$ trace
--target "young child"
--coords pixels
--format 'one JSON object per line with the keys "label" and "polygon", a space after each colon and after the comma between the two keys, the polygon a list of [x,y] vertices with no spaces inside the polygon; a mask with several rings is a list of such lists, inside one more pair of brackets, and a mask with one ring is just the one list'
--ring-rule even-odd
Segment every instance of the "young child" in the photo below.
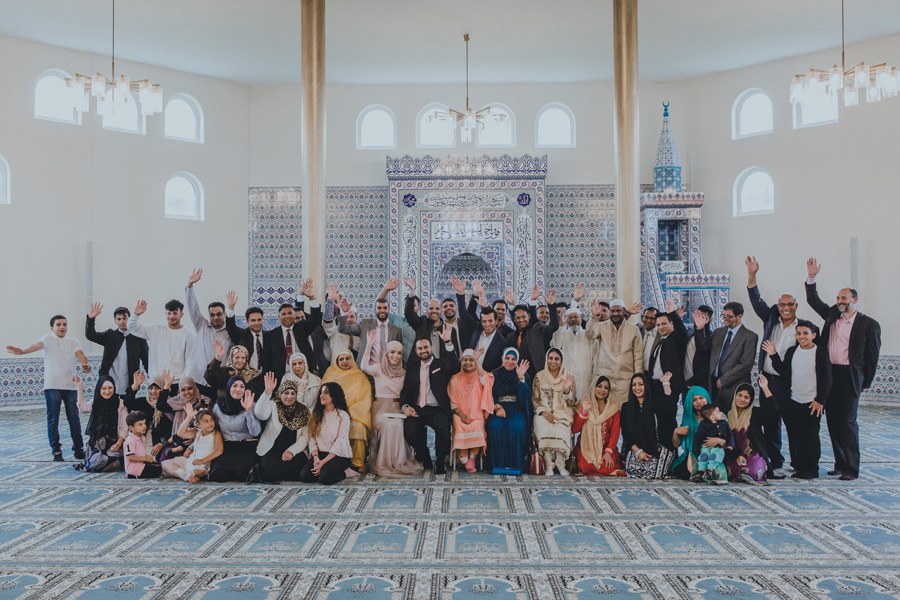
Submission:
{"label": "young child", "polygon": [[129,433],[124,442],[125,454],[125,470],[128,478],[156,478],[161,475],[162,469],[156,462],[154,456],[146,455],[145,438],[147,430],[147,417],[142,411],[135,411],[128,414],[126,418]]}
{"label": "young child", "polygon": [[[701,420],[694,435],[692,452],[698,459],[696,472],[690,479],[695,482],[702,481],[720,483],[727,483],[727,478],[723,479],[715,476],[715,472],[723,470],[723,462],[726,451],[734,449],[734,440],[732,432],[720,409],[716,406],[708,404],[700,409]],[[703,443],[709,438],[717,438],[725,440],[725,447],[717,446],[706,447]]]}
{"label": "young child", "polygon": [[[209,466],[212,461],[223,453],[224,445],[222,435],[218,428],[215,417],[210,410],[205,409],[196,413],[197,433],[191,446],[185,451],[184,456],[170,459],[163,462],[162,467],[166,473],[192,483],[198,483],[200,478],[208,475]],[[192,414],[186,419],[186,423],[192,420]]]}

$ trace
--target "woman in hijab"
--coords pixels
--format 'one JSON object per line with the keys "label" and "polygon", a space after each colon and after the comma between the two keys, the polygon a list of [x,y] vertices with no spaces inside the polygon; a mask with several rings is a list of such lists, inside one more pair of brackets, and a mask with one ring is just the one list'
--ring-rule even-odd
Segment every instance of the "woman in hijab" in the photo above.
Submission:
{"label": "woman in hijab", "polygon": [[573,408],[576,402],[574,377],[563,366],[563,354],[558,348],[551,348],[546,354],[546,367],[535,376],[532,398],[535,412],[533,428],[539,451],[543,455],[547,475],[552,477],[554,465],[564,477],[570,473],[564,468],[571,451],[571,427],[573,420]]}
{"label": "woman in hijab", "polygon": [[579,434],[575,449],[579,471],[585,475],[602,475],[625,476],[617,447],[620,434],[620,406],[610,398],[611,382],[606,376],[600,376],[597,380],[592,394],[585,395],[576,409],[572,430],[573,434]]}
{"label": "woman in hijab", "polygon": [[227,393],[227,383],[231,377],[238,375],[242,377],[246,383],[246,387],[258,397],[264,389],[264,381],[259,370],[253,369],[249,364],[249,352],[244,346],[238,345],[232,346],[226,363],[223,367],[221,363],[225,348],[221,341],[215,340],[214,344],[216,356],[207,366],[205,377],[209,387],[216,390],[216,401],[222,400]]}
{"label": "woman in hijab", "polygon": [[453,450],[457,451],[461,462],[470,474],[476,471],[475,458],[486,449],[485,420],[493,411],[494,404],[492,398],[493,376],[490,372],[486,374],[477,360],[484,350],[476,352],[471,349],[463,351],[461,359],[461,371],[452,376],[448,385],[448,394],[451,401]]}
{"label": "woman in hijab", "polygon": [[680,446],[680,453],[673,463],[672,474],[679,479],[688,480],[696,469],[697,457],[692,454],[694,435],[699,425],[700,419],[700,409],[710,403],[710,396],[704,388],[699,386],[692,386],[684,397],[691,400],[691,410],[683,410],[681,426],[674,430],[673,442],[676,446]]}
{"label": "woman in hijab", "polygon": [[414,453],[404,437],[399,398],[405,379],[406,372],[403,368],[403,344],[396,341],[389,341],[382,355],[381,362],[376,364],[370,363],[376,332],[374,328],[369,334],[367,346],[362,362],[364,371],[373,377],[375,385],[375,401],[372,408],[372,421],[374,425],[375,434],[370,444],[368,458],[370,469],[377,475],[383,477],[396,477],[416,475],[422,472],[422,466],[414,457]]}
{"label": "woman in hijab", "polygon": [[360,473],[364,472],[366,453],[366,447],[372,427],[371,413],[372,403],[372,387],[367,376],[358,368],[351,352],[345,349],[340,351],[335,357],[332,366],[328,368],[322,379],[322,383],[336,383],[343,389],[351,421],[349,437],[353,451],[351,463],[354,469]]}
{"label": "woman in hijab", "polygon": [[150,449],[149,454],[155,457],[159,454],[168,442],[172,435],[172,421],[170,417],[162,412],[159,407],[164,405],[169,392],[165,387],[165,382],[162,376],[158,375],[150,380],[145,398],[135,396],[146,379],[146,374],[140,370],[134,374],[134,383],[127,388],[123,401],[124,405],[129,412],[140,411],[146,416],[148,428],[145,437],[145,443]]}
{"label": "woman in hijab", "polygon": [[494,402],[493,413],[486,421],[487,455],[489,467],[494,474],[500,473],[518,475],[529,468],[532,443],[531,427],[532,419],[532,395],[530,387],[526,381],[526,375],[530,366],[529,361],[524,360],[519,365],[519,352],[511,347],[504,350],[501,366],[493,371],[492,397]]}
{"label": "woman in hijab", "polygon": [[127,411],[120,397],[115,392],[115,384],[110,376],[104,375],[99,378],[94,389],[94,399],[90,402],[85,401],[83,390],[83,382],[77,377],[73,377],[77,392],[77,402],[80,413],[91,413],[86,429],[88,437],[84,463],[75,465],[76,469],[92,472],[102,472],[121,471],[124,467],[122,447],[129,430],[125,422]]}
{"label": "woman in hijab", "polygon": [[662,444],[659,438],[658,426],[647,377],[642,372],[632,376],[628,401],[621,407],[621,421],[623,433],[623,449],[626,453],[625,458],[625,471],[631,477],[649,479],[661,479],[667,475],[674,456],[672,452]]}
{"label": "woman in hijab", "polygon": [[265,391],[254,406],[254,414],[260,421],[266,421],[265,429],[256,448],[256,453],[260,457],[259,464],[252,469],[247,481],[256,482],[285,481],[299,481],[300,471],[307,460],[306,451],[308,443],[308,426],[310,411],[298,398],[296,381],[291,380],[285,381],[279,386],[280,396],[275,400],[272,395],[276,388],[276,381],[273,373],[266,373],[265,378]]}
{"label": "woman in hijab", "polygon": [[316,404],[318,393],[318,389],[321,384],[321,379],[310,370],[306,356],[300,352],[294,352],[290,358],[291,371],[283,376],[279,387],[275,395],[276,397],[280,397],[282,389],[288,382],[292,382],[296,384],[297,397],[299,402],[303,404],[311,411]]}
{"label": "woman in hijab", "polygon": [[766,483],[766,476],[768,459],[765,438],[762,431],[762,408],[753,408],[754,388],[747,383],[737,386],[731,408],[726,417],[733,434],[735,443],[734,450],[726,453],[725,465],[729,481],[750,483],[754,485]]}
{"label": "woman in hijab", "polygon": [[224,398],[213,407],[212,411],[216,419],[224,441],[223,453],[211,463],[209,473],[210,480],[215,482],[234,481],[246,481],[250,474],[251,469],[257,462],[256,448],[261,429],[261,423],[254,413],[254,394],[246,388],[246,384],[241,376],[232,376],[228,382],[228,392]]}
{"label": "woman in hijab", "polygon": [[[172,435],[158,457],[160,463],[166,460],[182,455],[187,447],[192,443],[194,437],[181,438],[177,434],[186,417],[185,406],[190,404],[196,413],[204,409],[212,409],[212,401],[207,397],[202,395],[193,378],[184,375],[179,384],[179,394],[174,397],[160,395],[157,404],[158,409],[168,416],[172,423],[171,427]],[[163,370],[164,390],[170,390],[173,380],[169,371]],[[192,436],[195,430],[191,428],[185,431]]]}

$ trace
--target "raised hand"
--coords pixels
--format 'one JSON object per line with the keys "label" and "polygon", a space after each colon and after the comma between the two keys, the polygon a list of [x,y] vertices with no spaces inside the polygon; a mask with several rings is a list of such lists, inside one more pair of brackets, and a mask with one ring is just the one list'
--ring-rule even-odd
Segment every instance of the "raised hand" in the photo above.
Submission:
{"label": "raised hand", "polygon": [[313,285],[313,281],[310,277],[302,282],[300,293],[311,301],[315,299],[315,294]]}
{"label": "raised hand", "polygon": [[94,302],[96,303],[92,303],[90,310],[88,314],[88,317],[93,319],[100,315],[103,309],[103,305],[98,302]]}
{"label": "raised hand", "polygon": [[21,348],[9,345],[7,347],[6,345],[6,350],[10,353],[17,356],[25,354],[24,353],[24,352]]}
{"label": "raised hand", "polygon": [[581,405],[580,412],[584,414],[588,413],[591,409],[593,405],[593,401],[590,396],[586,396],[581,400]]}
{"label": "raised hand", "polygon": [[236,292],[232,290],[226,293],[226,300],[229,310],[233,311],[236,305],[238,300],[238,296]]}
{"label": "raised hand", "polygon": [[194,269],[188,280],[188,287],[190,288],[202,278],[202,273],[203,273],[202,269]]}
{"label": "raised hand", "polygon": [[627,314],[632,315],[640,314],[643,310],[643,304],[640,302],[636,302],[627,308]]}
{"label": "raised hand", "polygon": [[821,270],[821,266],[814,257],[812,257],[807,260],[807,270],[809,279],[814,279],[818,274]]}
{"label": "raised hand", "polygon": [[371,348],[375,340],[377,333],[376,329],[374,328],[368,332],[367,335],[367,347]]}
{"label": "raised hand", "polygon": [[72,380],[73,384],[75,385],[78,390],[83,390],[83,381],[77,375],[73,375]]}
{"label": "raised hand", "polygon": [[438,335],[445,344],[449,344],[451,341],[453,327],[445,322]]}
{"label": "raised hand", "polygon": [[139,388],[146,381],[146,376],[143,370],[139,370],[134,373],[133,381],[134,379],[134,384]]}
{"label": "raised hand", "polygon": [[504,298],[508,305],[512,306],[516,303],[516,299],[511,289],[507,288],[504,293]]}
{"label": "raised hand", "polygon": [[679,318],[683,318],[686,314],[686,307],[682,305],[683,306],[679,306],[676,310],[676,314],[677,314]]}
{"label": "raised hand", "polygon": [[346,297],[340,295],[339,306],[341,311],[345,314],[349,313],[352,307],[352,305]]}
{"label": "raised hand", "polygon": [[563,388],[564,392],[574,391],[575,382],[572,373],[568,373],[566,378],[563,383]]}
{"label": "raised hand", "polygon": [[600,318],[602,312],[602,308],[598,299],[591,299],[590,304],[592,317]]}
{"label": "raised hand", "polygon": [[[333,301],[337,301],[339,296],[339,285],[335,282],[331,282],[327,287],[326,295],[328,299]],[[385,286],[387,289],[387,284]]]}
{"label": "raised hand", "polygon": [[523,382],[530,366],[528,359],[522,361],[517,365],[516,372],[519,380]]}
{"label": "raised hand", "polygon": [[486,352],[486,348],[478,348],[480,349],[474,350],[473,356],[476,361]]}
{"label": "raised hand", "polygon": [[551,288],[549,292],[548,292],[546,296],[546,300],[548,304],[555,304],[558,298],[558,292],[554,289]]}
{"label": "raised hand", "polygon": [[761,371],[758,377],[758,384],[760,388],[763,392],[768,392],[769,390],[768,380],[764,374]]}
{"label": "raised hand", "polygon": [[241,402],[242,407],[248,412],[252,411],[254,407],[254,402],[255,398],[254,394],[250,390],[246,390],[243,398]]}
{"label": "raised hand", "polygon": [[710,317],[698,309],[693,312],[693,319],[696,329],[699,330],[703,329],[709,322]]}
{"label": "raised hand", "polygon": [[532,289],[531,291],[531,295],[530,297],[532,301],[536,301],[541,296],[542,292],[542,291],[539,285],[535,284]]}
{"label": "raised hand", "polygon": [[137,302],[135,309],[133,312],[136,317],[145,313],[147,309],[147,302],[142,299]]}
{"label": "raised hand", "polygon": [[384,287],[385,290],[390,291],[396,290],[400,283],[400,278],[391,278],[385,282]]}
{"label": "raised hand", "polygon": [[214,343],[215,356],[216,360],[220,361],[224,358],[225,348],[221,341],[215,338]]}
{"label": "raised hand", "polygon": [[752,276],[756,276],[759,270],[759,263],[755,257],[756,256],[747,256],[745,260],[745,264],[747,267],[748,275]]}
{"label": "raised hand", "polygon": [[775,345],[769,340],[765,340],[762,345],[762,349],[770,356],[774,356],[777,351]]}
{"label": "raised hand", "polygon": [[677,307],[676,301],[672,298],[668,298],[666,301],[665,305],[665,309],[667,313],[671,313],[675,311]]}
{"label": "raised hand", "polygon": [[169,370],[163,370],[162,373],[164,384],[167,390],[171,388],[171,387],[174,382],[174,378]]}
{"label": "raised hand", "polygon": [[486,294],[485,294],[483,289],[482,288],[482,292],[480,295],[476,296],[476,300],[479,306],[483,307],[481,308],[486,308],[488,305]]}
{"label": "raised hand", "polygon": [[586,287],[584,282],[577,284],[574,291],[573,298],[576,302],[580,302],[585,295],[586,291],[585,293]]}
{"label": "raised hand", "polygon": [[411,280],[407,277],[404,277],[403,280],[404,283],[407,287],[409,291],[409,295],[414,297],[415,293],[415,282]]}
{"label": "raised hand", "polygon": [[267,372],[264,376],[265,389],[265,393],[271,396],[276,388],[276,380],[275,376],[273,372]]}
{"label": "raised hand", "polygon": [[661,376],[660,380],[663,384],[667,384],[670,382],[673,375],[672,372],[667,371]]}
{"label": "raised hand", "polygon": [[193,419],[197,412],[192,403],[186,403],[183,410],[185,411],[186,419],[189,421]]}
{"label": "raised hand", "polygon": [[465,295],[465,288],[466,284],[458,278],[456,276],[452,276],[450,279],[451,286],[453,287],[457,294],[461,295]]}
{"label": "raised hand", "polygon": [[477,278],[472,281],[473,295],[480,296],[484,294],[484,289],[482,280],[479,278]]}

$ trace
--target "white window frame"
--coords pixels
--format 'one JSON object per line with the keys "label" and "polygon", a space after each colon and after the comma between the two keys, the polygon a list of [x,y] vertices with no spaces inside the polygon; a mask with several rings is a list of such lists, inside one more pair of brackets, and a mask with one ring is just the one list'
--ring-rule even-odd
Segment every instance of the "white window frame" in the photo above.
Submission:
{"label": "white window frame", "polygon": [[445,111],[449,110],[448,106],[438,102],[434,102],[427,105],[420,110],[416,117],[416,148],[457,148],[457,126],[454,120],[452,128],[453,136],[453,140],[451,144],[447,145],[425,145],[420,142],[421,137],[420,124],[423,116],[428,113],[438,108]]}
{"label": "white window frame", "polygon": [[[773,133],[774,127],[774,105],[768,93],[764,90],[760,88],[750,88],[739,94],[733,105],[732,112],[732,140],[740,139],[762,135],[767,135]],[[741,117],[741,112],[746,101],[757,94],[761,94],[767,98],[773,110],[772,125],[768,130],[753,133],[743,134],[740,133]]]}
{"label": "white window frame", "polygon": [[[574,113],[569,107],[562,103],[558,102],[551,102],[542,107],[536,115],[534,123],[535,139],[535,147],[550,148],[576,148],[576,121]],[[539,125],[540,119],[544,112],[552,108],[560,109],[567,114],[570,120],[571,136],[571,143],[568,145],[561,145],[539,144]]]}
{"label": "white window frame", "polygon": [[480,127],[476,127],[476,132],[475,137],[476,147],[489,148],[513,148],[517,146],[516,125],[516,118],[511,108],[503,103],[497,102],[492,102],[485,105],[481,110],[490,107],[496,107],[503,110],[507,114],[509,121],[509,125],[511,133],[511,143],[507,144],[486,144],[481,142],[481,131]]}
{"label": "white window frame", "polygon": [[[356,148],[359,150],[377,150],[396,149],[398,136],[397,129],[397,120],[395,115],[391,109],[384,105],[378,104],[372,104],[363,109],[358,115],[356,127]],[[366,146],[362,145],[362,131],[361,127],[364,119],[368,114],[375,111],[382,111],[388,114],[392,121],[393,131],[393,144],[385,146]]]}
{"label": "white window frame", "polygon": [[166,184],[173,179],[177,177],[183,178],[190,182],[194,188],[196,194],[197,208],[197,212],[195,216],[189,216],[172,214],[168,213],[165,195],[165,186],[164,189],[164,208],[165,218],[172,219],[199,221],[205,221],[205,198],[203,186],[199,179],[191,173],[185,171],[181,171],[174,174],[167,179]]}
{"label": "white window frame", "polygon": [[2,154],[0,154],[0,172],[3,176],[5,191],[5,200],[0,201],[0,205],[7,205],[11,204],[11,170],[8,162]]}
{"label": "white window frame", "polygon": [[163,127],[165,138],[168,139],[202,144],[204,143],[205,127],[204,113],[202,107],[197,99],[190,95],[185,93],[176,93],[171,96],[167,102],[163,113],[165,118],[165,110],[173,100],[180,100],[186,102],[193,110],[197,125],[197,129],[195,138],[187,138],[176,136],[165,135],[165,122]]}
{"label": "white window frame", "polygon": [[[755,166],[744,169],[735,180],[733,188],[733,216],[737,217],[774,214],[775,210],[774,206],[775,202],[774,179],[769,171],[763,167]],[[754,211],[743,211],[741,203],[741,194],[744,184],[749,177],[758,172],[764,173],[772,180],[773,190],[773,208]]]}
{"label": "white window frame", "polygon": [[74,78],[71,74],[61,69],[53,68],[42,72],[35,81],[34,88],[34,94],[32,106],[34,118],[42,120],[75,125],[82,125],[82,114],[72,103],[73,119],[71,120],[59,119],[36,114],[37,88],[38,84],[46,77],[51,76],[57,77],[64,80]]}
{"label": "white window frame", "polygon": [[[138,118],[138,131],[106,125],[105,120],[106,121],[105,117],[100,117],[102,130],[113,131],[136,135],[146,135],[146,115],[142,113],[139,98],[137,93],[129,91],[129,93],[135,105]],[[107,93],[109,93],[113,90],[108,90]]]}
{"label": "white window frame", "polygon": [[792,105],[792,118],[793,130],[839,123],[839,112],[840,102],[837,93],[832,94],[834,103],[836,104],[835,117],[836,118],[814,123],[802,123],[802,106],[799,102]]}

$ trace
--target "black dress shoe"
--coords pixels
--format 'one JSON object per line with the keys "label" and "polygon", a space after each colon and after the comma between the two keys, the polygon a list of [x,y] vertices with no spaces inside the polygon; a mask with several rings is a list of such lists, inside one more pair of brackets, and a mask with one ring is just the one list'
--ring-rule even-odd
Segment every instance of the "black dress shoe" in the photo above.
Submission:
{"label": "black dress shoe", "polygon": [[839,470],[835,469],[827,472],[828,477],[829,476],[841,476],[843,473]]}
{"label": "black dress shoe", "polygon": [[774,471],[769,471],[765,474],[767,479],[777,480],[781,480],[786,478],[786,475],[782,473],[777,473]]}
{"label": "black dress shoe", "polygon": [[53,455],[53,461],[56,462],[62,462],[64,461],[63,454],[60,452],[54,452]]}
{"label": "black dress shoe", "polygon": [[258,465],[254,465],[250,470],[245,481],[245,484],[261,483],[263,480]]}
{"label": "black dress shoe", "polygon": [[852,481],[857,479],[857,476],[849,474],[842,474],[839,478],[839,480],[844,481]]}
{"label": "black dress shoe", "polygon": [[80,449],[74,451],[74,459],[83,461],[85,458],[85,454],[84,450]]}
{"label": "black dress shoe", "polygon": [[438,475],[442,475],[446,474],[446,468],[443,463],[442,463],[435,467],[434,472],[434,473]]}
{"label": "black dress shoe", "polygon": [[818,473],[803,472],[795,471],[791,476],[792,478],[799,479],[807,480],[814,479],[819,477]]}
{"label": "black dress shoe", "polygon": [[423,466],[424,470],[430,470],[434,468],[433,462],[432,461],[430,457],[427,457],[420,461]]}

